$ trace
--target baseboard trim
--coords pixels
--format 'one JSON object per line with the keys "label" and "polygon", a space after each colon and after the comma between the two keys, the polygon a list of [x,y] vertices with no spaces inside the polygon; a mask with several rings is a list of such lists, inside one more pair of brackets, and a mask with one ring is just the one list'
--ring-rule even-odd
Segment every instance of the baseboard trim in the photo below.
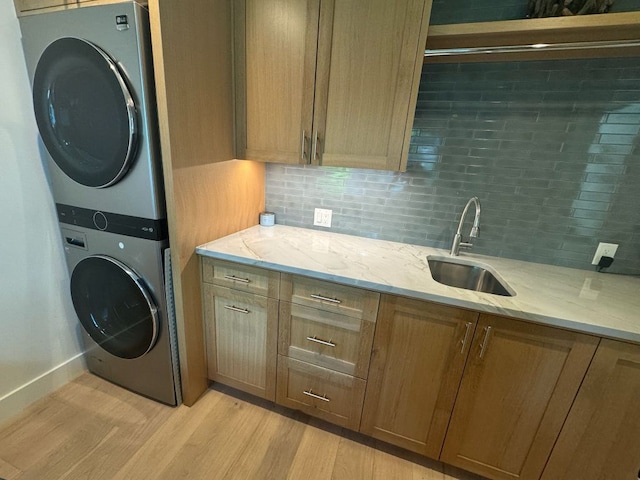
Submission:
{"label": "baseboard trim", "polygon": [[82,352],[5,395],[0,398],[0,425],[18,414],[34,402],[46,396],[75,378],[87,370]]}

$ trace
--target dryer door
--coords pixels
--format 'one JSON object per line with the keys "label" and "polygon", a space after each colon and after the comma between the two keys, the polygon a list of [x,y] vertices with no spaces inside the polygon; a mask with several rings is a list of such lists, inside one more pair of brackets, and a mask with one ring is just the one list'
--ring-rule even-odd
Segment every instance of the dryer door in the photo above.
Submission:
{"label": "dryer door", "polygon": [[106,53],[90,42],[76,38],[61,38],[50,44],[41,55],[34,74],[33,93],[35,116],[42,139],[52,158],[65,174],[80,184],[98,188],[107,187],[117,182],[129,169],[136,147],[136,110],[132,96],[116,64]]}
{"label": "dryer door", "polygon": [[159,331],[157,307],[140,277],[124,264],[110,257],[102,255],[96,255],[85,258],[76,265],[71,276],[71,296],[77,314],[82,325],[91,338],[104,349],[113,355],[123,358],[131,359],[139,357],[148,352],[154,345]]}

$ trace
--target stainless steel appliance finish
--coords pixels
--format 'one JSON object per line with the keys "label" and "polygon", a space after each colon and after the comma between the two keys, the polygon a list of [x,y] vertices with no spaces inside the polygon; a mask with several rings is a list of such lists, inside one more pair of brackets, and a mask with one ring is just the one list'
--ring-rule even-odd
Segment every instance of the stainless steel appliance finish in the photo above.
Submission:
{"label": "stainless steel appliance finish", "polygon": [[180,396],[174,326],[171,322],[166,302],[163,260],[164,251],[168,245],[167,240],[152,240],[98,230],[75,225],[60,224],[67,262],[71,276],[71,296],[82,327],[81,334],[85,347],[85,357],[90,372],[137,393],[174,406],[180,402]]}
{"label": "stainless steel appliance finish", "polygon": [[460,218],[457,230],[453,240],[450,252],[451,256],[458,256],[460,248],[470,248],[474,245],[470,242],[462,242],[461,230],[466,217],[466,215],[472,203],[475,203],[475,215],[472,228],[469,235],[470,239],[477,238],[479,234],[479,227],[481,208],[478,197],[472,197],[465,206]]}
{"label": "stainless steel appliance finish", "polygon": [[130,1],[116,4],[90,6],[21,17],[20,23],[27,66],[33,89],[34,109],[45,152],[55,203],[143,218],[157,219],[166,217],[156,121],[148,16],[147,9]]}

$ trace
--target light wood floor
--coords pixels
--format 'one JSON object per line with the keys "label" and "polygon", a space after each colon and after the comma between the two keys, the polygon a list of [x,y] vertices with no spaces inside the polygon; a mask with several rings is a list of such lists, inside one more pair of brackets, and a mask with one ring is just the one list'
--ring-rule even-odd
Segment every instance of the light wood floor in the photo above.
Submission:
{"label": "light wood floor", "polygon": [[211,389],[192,407],[168,407],[129,392],[89,374],[85,374],[46,398],[39,401],[18,417],[0,427],[0,477],[7,480],[104,479],[262,479],[343,479],[474,480],[478,477],[420,457],[265,402],[258,401],[218,386]]}

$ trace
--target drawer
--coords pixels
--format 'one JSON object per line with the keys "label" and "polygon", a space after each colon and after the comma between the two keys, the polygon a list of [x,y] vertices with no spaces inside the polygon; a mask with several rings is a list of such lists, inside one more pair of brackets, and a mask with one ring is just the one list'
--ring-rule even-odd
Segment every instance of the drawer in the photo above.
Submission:
{"label": "drawer", "polygon": [[256,267],[219,260],[206,257],[202,257],[202,278],[204,282],[218,285],[246,292],[278,299],[279,295],[280,273]]}
{"label": "drawer", "polygon": [[366,379],[367,375],[375,327],[374,320],[362,319],[281,301],[279,312],[279,354],[344,373]]}
{"label": "drawer", "polygon": [[250,294],[218,286],[205,284],[203,288],[203,296],[208,378],[213,380],[270,400],[275,400],[277,349],[277,325],[278,301],[267,297]]}
{"label": "drawer", "polygon": [[279,355],[278,360],[277,393],[276,400],[281,405],[302,411],[308,414],[338,425],[357,431],[359,427],[366,383],[364,380],[286,357]]}
{"label": "drawer", "polygon": [[282,273],[281,292],[281,299],[295,304],[307,306],[356,318],[375,318],[377,311],[380,294],[363,289],[341,285],[330,282]]}

